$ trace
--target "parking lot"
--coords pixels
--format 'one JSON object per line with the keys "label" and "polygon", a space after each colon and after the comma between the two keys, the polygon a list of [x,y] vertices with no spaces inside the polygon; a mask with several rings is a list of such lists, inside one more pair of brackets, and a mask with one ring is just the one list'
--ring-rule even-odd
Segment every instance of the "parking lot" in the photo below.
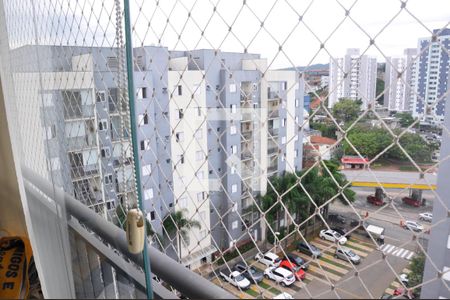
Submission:
{"label": "parking lot", "polygon": [[[302,281],[296,280],[292,285],[284,287],[272,280],[265,278],[258,285],[252,284],[248,290],[241,291],[237,288],[223,280],[216,278],[212,281],[240,298],[245,299],[265,298],[270,299],[283,292],[287,292],[291,295],[295,295],[314,281],[317,281],[328,284],[337,282],[350,271],[354,269],[351,263],[334,257],[336,246],[333,242],[327,241],[317,237],[309,242],[321,250],[322,255],[319,259],[315,259],[290,247],[290,252],[302,258],[308,265],[308,269],[306,272],[306,278]],[[345,243],[345,247],[349,248],[355,253],[360,256],[362,260],[361,265],[364,265],[364,259],[376,248],[367,241],[353,237]],[[247,264],[254,267],[259,271],[263,272],[268,267],[252,258],[247,260]],[[277,254],[283,259],[282,252]]]}

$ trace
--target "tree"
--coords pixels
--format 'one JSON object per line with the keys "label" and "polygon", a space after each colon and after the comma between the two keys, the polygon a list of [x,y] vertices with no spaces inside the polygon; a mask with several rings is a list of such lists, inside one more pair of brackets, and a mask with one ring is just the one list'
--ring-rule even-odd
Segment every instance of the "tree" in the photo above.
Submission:
{"label": "tree", "polygon": [[361,102],[355,100],[343,98],[341,100],[334,105],[332,111],[333,115],[338,121],[339,122],[347,123],[352,121],[356,119],[360,113],[361,109]]}
{"label": "tree", "polygon": [[405,128],[410,126],[410,125],[414,123],[415,119],[414,118],[410,113],[406,112],[396,113],[395,117],[399,119],[400,126]]}
{"label": "tree", "polygon": [[[324,165],[320,165],[309,170],[294,173],[287,173],[283,176],[275,176],[271,177],[267,192],[262,198],[262,210],[266,212],[267,219],[269,223],[275,225],[275,231],[281,231],[280,221],[283,217],[285,220],[284,224],[287,228],[289,219],[286,212],[282,210],[281,202],[286,205],[289,212],[295,212],[297,224],[314,214],[316,206],[320,206],[340,192],[339,186],[343,186],[347,184],[346,177],[339,171],[339,163],[335,161],[323,161]],[[347,187],[342,192],[347,198],[351,202],[355,200],[355,193]],[[344,203],[348,204],[342,195],[338,199]],[[282,195],[281,201],[278,201],[278,195]],[[327,214],[328,210],[328,204],[324,213]]]}
{"label": "tree", "polygon": [[336,125],[334,123],[330,122],[331,123],[315,122],[311,121],[310,124],[310,128],[315,130],[319,130],[320,131],[322,136],[325,137],[336,139],[337,139],[336,132],[338,129]]}
{"label": "tree", "polygon": [[[365,125],[358,125],[348,132],[347,137],[350,142],[358,151],[363,156],[372,158],[383,152],[382,158],[392,159],[402,161],[408,161],[408,159],[404,152],[396,144],[384,153],[383,151],[394,142],[394,137],[384,128],[375,128]],[[432,147],[420,137],[420,135],[406,132],[402,135],[399,141],[400,144],[415,162],[427,162],[431,161]],[[346,154],[357,154],[348,142],[344,142],[344,150]],[[399,130],[394,130],[394,134],[398,135],[403,131]]]}
{"label": "tree", "polygon": [[[423,283],[423,276],[425,260],[425,256],[422,252],[412,259],[409,268],[411,271],[408,275],[408,281],[409,286],[413,287]],[[415,289],[414,290],[414,294],[419,295],[420,295],[421,291],[421,287],[420,286]]]}
{"label": "tree", "polygon": [[185,244],[188,240],[188,233],[191,228],[196,228],[201,229],[201,225],[198,221],[185,218],[184,214],[187,210],[178,210],[180,211],[173,212],[169,214],[164,218],[163,225],[165,229],[165,233],[169,238],[175,234],[176,240],[179,260],[181,261],[181,239]]}
{"label": "tree", "polygon": [[[385,82],[382,80],[378,78],[376,80],[376,92],[377,102],[382,105],[384,104],[384,98]],[[381,96],[379,95],[382,94]]]}

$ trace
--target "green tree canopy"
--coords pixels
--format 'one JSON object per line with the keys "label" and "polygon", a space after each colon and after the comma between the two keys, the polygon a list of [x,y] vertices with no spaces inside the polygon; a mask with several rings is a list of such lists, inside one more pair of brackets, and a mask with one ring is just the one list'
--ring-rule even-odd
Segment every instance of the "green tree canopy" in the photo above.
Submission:
{"label": "green tree canopy", "polygon": [[333,106],[332,112],[334,117],[340,122],[348,123],[354,120],[359,116],[361,109],[361,103],[360,101],[356,101],[351,99],[343,98]]}
{"label": "green tree canopy", "polygon": [[402,113],[398,113],[395,115],[399,120],[400,125],[405,128],[410,126],[415,120],[413,116],[410,113],[406,112],[400,112]]}
{"label": "green tree canopy", "polygon": [[[356,148],[361,155],[373,158],[383,151],[394,142],[394,137],[384,128],[372,128],[365,125],[359,125],[352,128],[348,134],[348,139],[352,145]],[[432,147],[419,136],[421,135],[410,133],[404,133],[399,141],[400,144],[412,159],[416,162],[427,162],[431,161]],[[383,153],[382,157],[402,161],[408,161],[408,159],[404,152],[397,146],[393,146],[387,151]],[[357,154],[350,145],[349,143],[345,142],[344,145],[344,149],[345,153],[354,155]],[[395,130],[393,134],[400,134],[402,130]]]}

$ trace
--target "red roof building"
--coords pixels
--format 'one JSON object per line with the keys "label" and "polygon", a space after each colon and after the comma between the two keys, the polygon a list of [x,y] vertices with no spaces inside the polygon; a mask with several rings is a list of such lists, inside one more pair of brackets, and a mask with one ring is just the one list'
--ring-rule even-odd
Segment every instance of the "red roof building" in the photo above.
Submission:
{"label": "red roof building", "polygon": [[344,166],[344,168],[363,168],[369,163],[369,159],[367,158],[362,158],[358,156],[345,156],[343,157],[342,157],[341,161]]}

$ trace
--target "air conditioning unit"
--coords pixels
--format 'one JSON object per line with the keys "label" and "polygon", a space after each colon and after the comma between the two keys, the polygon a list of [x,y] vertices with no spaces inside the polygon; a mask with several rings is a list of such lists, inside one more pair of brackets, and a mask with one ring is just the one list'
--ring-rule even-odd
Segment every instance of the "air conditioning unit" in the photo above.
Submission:
{"label": "air conditioning unit", "polygon": [[168,88],[164,87],[163,86],[162,91],[164,94],[167,94],[167,89]]}

